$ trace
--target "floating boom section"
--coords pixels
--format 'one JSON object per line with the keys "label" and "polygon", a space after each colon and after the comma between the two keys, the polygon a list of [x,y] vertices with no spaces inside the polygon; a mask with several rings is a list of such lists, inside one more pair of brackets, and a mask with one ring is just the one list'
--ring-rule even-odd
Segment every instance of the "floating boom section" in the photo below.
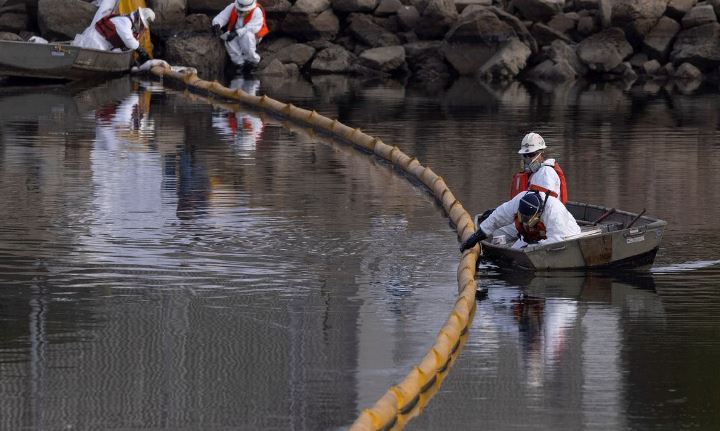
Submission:
{"label": "floating boom section", "polygon": [[[400,383],[394,385],[372,406],[363,410],[350,429],[355,431],[401,429],[407,421],[418,414],[436,391],[460,352],[467,336],[467,331],[474,317],[476,288],[475,272],[480,249],[478,245],[463,253],[457,269],[458,296],[447,320],[435,338],[435,342],[425,355]],[[391,163],[424,184],[442,206],[455,228],[460,240],[465,242],[475,231],[474,221],[460,201],[456,199],[443,179],[430,168],[422,165],[417,159],[406,154],[396,146],[388,145],[379,139],[315,112],[284,103],[266,96],[256,96],[248,94],[239,89],[230,89],[217,82],[204,81],[192,72],[183,73],[159,66],[151,69],[151,73],[161,78],[170,78],[183,84],[190,90],[200,94],[217,95],[234,100],[299,124],[351,143]]]}

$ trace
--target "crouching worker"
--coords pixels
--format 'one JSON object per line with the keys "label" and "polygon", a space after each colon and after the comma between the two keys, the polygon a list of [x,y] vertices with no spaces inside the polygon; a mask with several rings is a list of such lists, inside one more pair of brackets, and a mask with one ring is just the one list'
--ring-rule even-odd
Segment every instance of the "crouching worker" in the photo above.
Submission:
{"label": "crouching worker", "polygon": [[105,16],[97,21],[88,31],[74,41],[74,45],[92,49],[107,50],[119,49],[121,50],[128,49],[136,51],[139,56],[139,62],[143,63],[150,58],[148,54],[140,45],[139,40],[143,32],[149,29],[149,25],[155,20],[155,14],[150,8],[139,8],[139,9],[127,15],[118,15],[112,14]]}
{"label": "crouching worker", "polygon": [[561,241],[571,235],[578,234],[582,231],[574,218],[559,199],[547,193],[532,190],[518,194],[514,198],[495,209],[480,225],[476,232],[461,245],[460,250],[462,252],[472,247],[490,235],[497,229],[514,222],[518,234],[518,239],[511,247],[516,248],[522,248],[530,244],[548,244]]}
{"label": "crouching worker", "polygon": [[230,4],[212,20],[212,29],[214,34],[224,40],[226,49],[233,63],[239,68],[255,68],[262,58],[256,52],[257,44],[269,31],[266,22],[264,9],[254,0],[236,0]]}

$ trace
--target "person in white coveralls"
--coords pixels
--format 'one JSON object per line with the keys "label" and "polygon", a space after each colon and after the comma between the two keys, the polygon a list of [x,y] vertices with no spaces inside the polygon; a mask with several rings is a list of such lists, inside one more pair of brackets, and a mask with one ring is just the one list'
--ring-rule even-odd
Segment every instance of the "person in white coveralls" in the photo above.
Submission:
{"label": "person in white coveralls", "polygon": [[212,32],[224,40],[226,49],[232,62],[240,68],[257,66],[261,58],[257,51],[257,44],[269,31],[266,22],[264,9],[254,0],[236,0],[221,11],[212,21]]}
{"label": "person in white coveralls", "polygon": [[[140,8],[128,15],[117,15],[109,13],[105,9],[100,9],[90,26],[80,35],[76,36],[73,45],[85,48],[104,50],[123,50],[127,49],[137,51],[141,64],[150,58],[148,54],[140,45],[140,38],[143,32],[149,29],[150,24],[155,20],[155,14],[150,8]],[[102,10],[106,15],[98,17]]]}
{"label": "person in white coveralls", "polygon": [[[261,118],[249,112],[240,111],[236,112],[218,112],[213,115],[212,125],[216,128],[224,135],[232,138],[232,148],[239,157],[251,157],[258,143],[262,139],[262,135],[264,128],[264,124]],[[260,82],[255,79],[234,78],[230,84],[230,88],[235,89],[240,89],[246,93],[252,95],[256,95],[260,86]]]}
{"label": "person in white coveralls", "polygon": [[560,185],[559,179],[552,169],[540,170],[533,175],[533,182],[550,193],[532,190],[520,193],[494,210],[480,224],[476,232],[461,245],[461,252],[474,246],[480,241],[491,235],[498,229],[513,224],[518,233],[518,238],[512,247],[521,248],[531,244],[547,244],[561,241],[569,236],[580,234],[581,230],[575,219],[565,206],[555,195],[559,193]]}

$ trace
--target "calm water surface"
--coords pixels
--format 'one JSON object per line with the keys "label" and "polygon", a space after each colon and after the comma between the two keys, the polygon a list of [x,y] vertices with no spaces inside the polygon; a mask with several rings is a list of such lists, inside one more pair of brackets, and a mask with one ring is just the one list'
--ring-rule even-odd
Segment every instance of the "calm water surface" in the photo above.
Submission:
{"label": "calm water surface", "polygon": [[[0,429],[334,429],[346,427],[424,356],[452,306],[456,291],[457,239],[441,209],[427,193],[385,164],[344,145],[332,144],[266,116],[163,88],[159,84],[122,78],[98,87],[0,87],[0,342]],[[508,197],[510,176],[520,162],[514,152],[527,130],[540,131],[567,174],[571,199],[649,213],[670,223],[654,267],[647,273],[507,275],[487,264],[480,267],[479,284],[488,288],[488,298],[481,300],[461,357],[423,414],[409,423],[408,429],[720,429],[720,227],[720,122],[717,89],[594,86],[574,86],[546,92],[516,84],[498,89],[462,80],[445,89],[407,87],[394,83],[320,77],[311,82],[235,81],[231,84],[319,111],[398,146],[438,172],[471,213],[495,206]]]}

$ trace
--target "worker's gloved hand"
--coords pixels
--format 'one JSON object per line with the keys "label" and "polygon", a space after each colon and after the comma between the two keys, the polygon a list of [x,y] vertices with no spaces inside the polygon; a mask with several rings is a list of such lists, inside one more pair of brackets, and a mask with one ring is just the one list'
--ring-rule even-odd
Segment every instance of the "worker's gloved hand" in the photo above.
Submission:
{"label": "worker's gloved hand", "polygon": [[150,60],[150,56],[148,54],[142,47],[137,47],[136,51],[138,55],[138,60],[140,64],[144,63],[149,60]]}
{"label": "worker's gloved hand", "polygon": [[236,38],[238,35],[236,31],[232,31],[228,32],[226,37],[226,41],[229,42]]}
{"label": "worker's gloved hand", "polygon": [[460,249],[461,253],[468,249],[473,247],[480,241],[486,238],[487,236],[479,227],[478,230],[465,241],[461,244]]}
{"label": "worker's gloved hand", "polygon": [[220,36],[222,32],[221,30],[221,26],[218,24],[214,24],[211,29],[214,36],[218,37]]}

